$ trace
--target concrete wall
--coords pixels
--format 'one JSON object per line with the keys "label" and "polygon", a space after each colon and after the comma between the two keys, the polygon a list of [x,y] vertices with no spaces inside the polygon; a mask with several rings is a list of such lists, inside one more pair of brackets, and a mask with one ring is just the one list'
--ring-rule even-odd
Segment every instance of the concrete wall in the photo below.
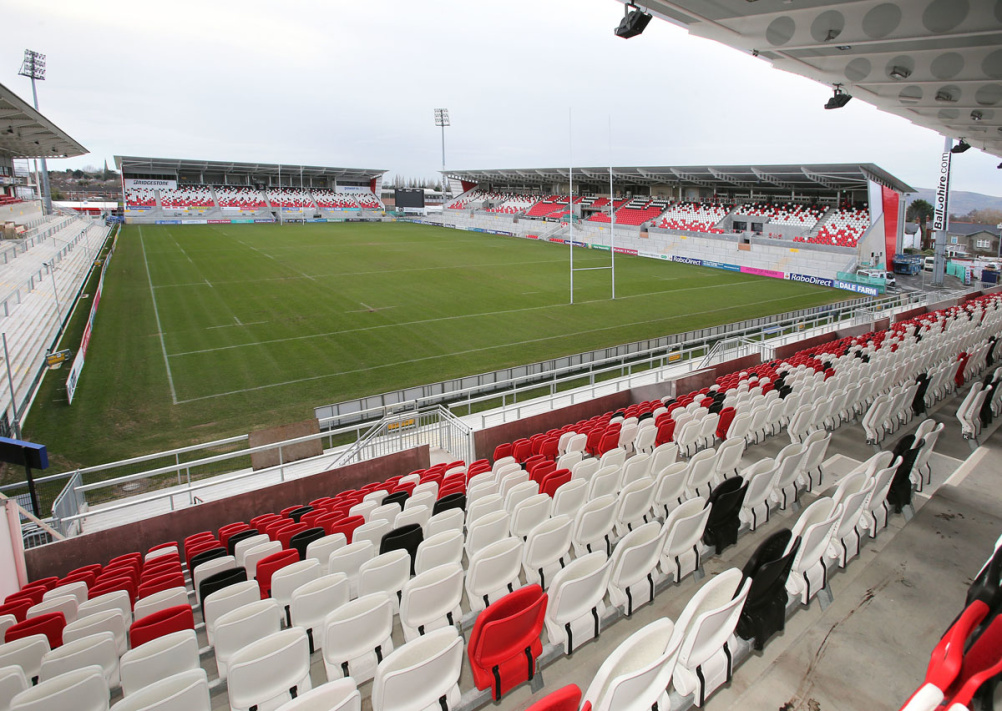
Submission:
{"label": "concrete wall", "polygon": [[105,530],[98,531],[27,550],[25,556],[29,576],[32,580],[53,575],[62,576],[73,569],[94,562],[104,563],[119,555],[134,551],[144,551],[154,545],[169,541],[182,541],[185,537],[204,530],[214,530],[231,522],[246,521],[259,514],[278,511],[294,504],[303,504],[323,496],[331,496],[346,489],[356,489],[369,483],[430,466],[429,450],[426,446],[216,500]]}

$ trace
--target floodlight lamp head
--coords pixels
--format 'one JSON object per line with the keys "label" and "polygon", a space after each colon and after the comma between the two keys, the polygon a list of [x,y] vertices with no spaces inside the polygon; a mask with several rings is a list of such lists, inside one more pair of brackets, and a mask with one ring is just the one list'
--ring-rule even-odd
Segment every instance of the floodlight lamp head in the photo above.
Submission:
{"label": "floodlight lamp head", "polygon": [[971,145],[962,137],[957,144],[951,148],[950,152],[954,154],[960,154],[965,152],[971,148]]}
{"label": "floodlight lamp head", "polygon": [[19,73],[19,75],[27,77],[36,80],[45,80],[45,55],[31,50],[25,50],[24,57]]}
{"label": "floodlight lamp head", "polygon": [[890,77],[894,79],[899,80],[907,79],[911,74],[911,70],[906,67],[899,66],[895,65],[889,73]]}
{"label": "floodlight lamp head", "polygon": [[838,109],[844,107],[852,98],[852,96],[842,90],[842,84],[834,84],[834,94],[825,105],[825,110]]}
{"label": "floodlight lamp head", "polygon": [[449,115],[448,109],[442,108],[437,108],[434,110],[435,120],[435,125],[439,127],[446,127],[451,125]]}

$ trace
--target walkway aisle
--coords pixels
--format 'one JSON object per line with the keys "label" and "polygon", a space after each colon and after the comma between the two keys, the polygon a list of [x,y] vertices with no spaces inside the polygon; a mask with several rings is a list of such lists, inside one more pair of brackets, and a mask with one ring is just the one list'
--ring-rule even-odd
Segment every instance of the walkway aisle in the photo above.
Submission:
{"label": "walkway aisle", "polygon": [[[891,517],[892,537],[884,535],[864,547],[861,558],[831,580],[835,601],[824,613],[815,605],[794,615],[784,635],[767,646],[763,656],[751,658],[738,672],[731,687],[709,702],[713,708],[821,711],[897,709],[922,681],[932,648],[963,607],[968,584],[991,553],[1002,530],[1002,490],[996,485],[1002,475],[1002,431],[998,431],[927,499],[917,494],[918,513],[906,526],[902,516]],[[959,425],[946,419],[951,409],[943,408],[935,415],[948,425],[937,450],[967,446],[960,438]],[[933,462],[935,474],[942,474],[955,460],[943,456]]]}

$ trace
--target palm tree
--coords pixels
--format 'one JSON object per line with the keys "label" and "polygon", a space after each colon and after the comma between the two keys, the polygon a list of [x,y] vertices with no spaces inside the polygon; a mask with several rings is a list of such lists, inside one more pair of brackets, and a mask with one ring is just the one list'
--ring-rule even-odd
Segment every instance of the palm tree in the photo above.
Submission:
{"label": "palm tree", "polygon": [[920,225],[922,240],[921,244],[923,250],[931,248],[931,242],[929,239],[926,224],[930,218],[934,215],[934,208],[929,202],[923,199],[915,199],[908,207],[906,213],[906,219],[915,221]]}

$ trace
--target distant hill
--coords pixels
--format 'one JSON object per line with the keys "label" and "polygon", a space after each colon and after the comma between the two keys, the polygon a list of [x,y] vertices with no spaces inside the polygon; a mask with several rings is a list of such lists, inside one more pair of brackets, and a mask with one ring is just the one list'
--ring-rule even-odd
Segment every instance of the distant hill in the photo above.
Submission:
{"label": "distant hill", "polygon": [[[962,191],[950,191],[950,213],[954,215],[966,215],[975,210],[991,209],[1002,210],[1002,198],[978,193]],[[933,205],[935,201],[935,190],[919,188],[917,193],[908,196],[907,205],[917,199],[924,199]]]}

